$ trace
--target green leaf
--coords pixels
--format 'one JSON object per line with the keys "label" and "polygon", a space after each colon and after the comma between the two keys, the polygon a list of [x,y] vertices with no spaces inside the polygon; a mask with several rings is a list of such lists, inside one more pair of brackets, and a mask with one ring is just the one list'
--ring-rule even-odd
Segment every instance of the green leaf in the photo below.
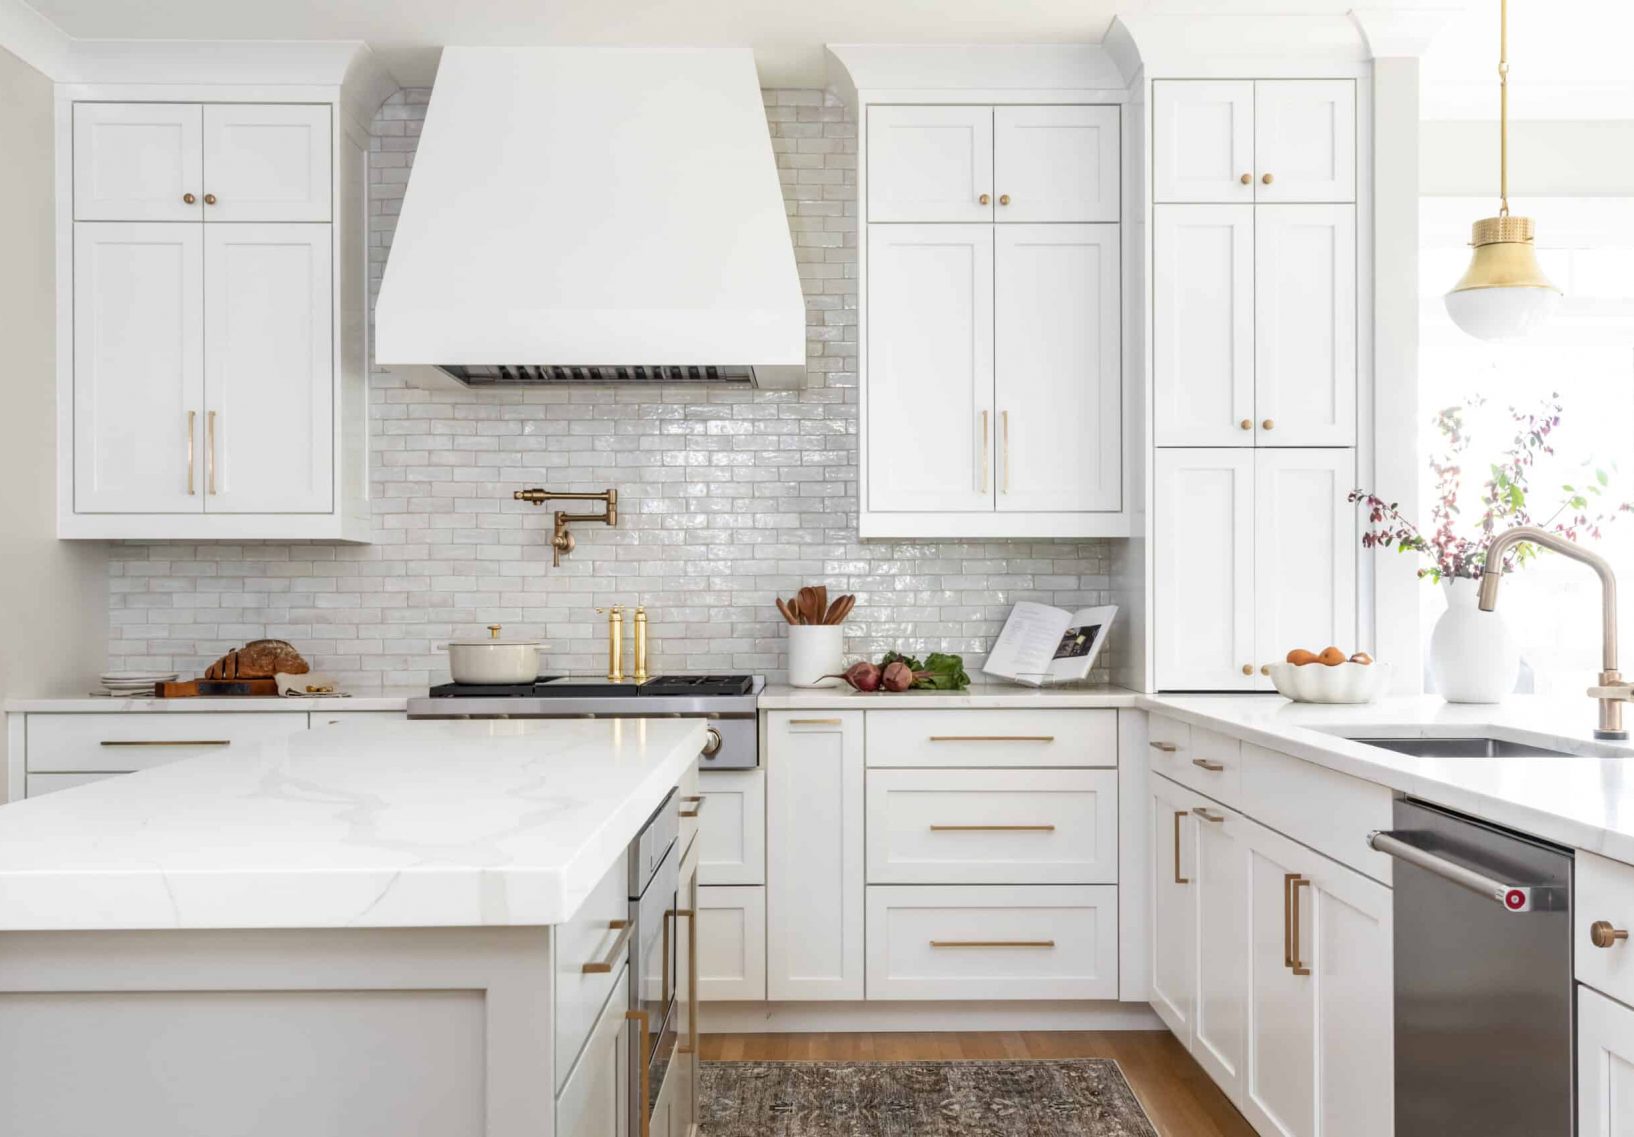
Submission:
{"label": "green leaf", "polygon": [[951,691],[963,690],[970,685],[970,678],[964,669],[962,657],[958,655],[933,652],[927,656],[923,668],[914,669],[931,673],[915,681],[916,688]]}
{"label": "green leaf", "polygon": [[1608,484],[1609,480],[1607,473],[1601,469],[1596,469],[1595,474],[1596,478],[1600,485],[1604,486]]}

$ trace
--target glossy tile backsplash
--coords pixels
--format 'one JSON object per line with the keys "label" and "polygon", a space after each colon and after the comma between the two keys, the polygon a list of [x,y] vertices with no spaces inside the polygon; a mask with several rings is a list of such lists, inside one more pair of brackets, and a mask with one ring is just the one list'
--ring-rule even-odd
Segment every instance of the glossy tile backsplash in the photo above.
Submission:
{"label": "glossy tile backsplash", "polygon": [[[843,106],[818,90],[777,90],[764,92],[807,304],[810,389],[798,392],[551,388],[496,394],[421,391],[377,373],[371,400],[375,541],[372,545],[126,543],[113,547],[110,568],[110,667],[199,669],[231,646],[262,635],[290,639],[320,668],[359,692],[447,679],[440,643],[500,622],[508,635],[539,635],[553,646],[544,654],[549,669],[595,672],[606,666],[600,605],[645,603],[650,614],[653,670],[782,671],[786,629],[772,599],[808,582],[859,594],[846,636],[850,653],[952,650],[979,664],[1014,600],[1033,599],[1069,606],[1111,602],[1111,543],[1100,541],[861,542],[855,524],[857,302],[856,131]],[[430,92],[421,88],[394,95],[373,123],[371,280],[379,280]],[[575,525],[578,547],[557,570],[550,567],[550,512],[510,500],[513,489],[532,486],[620,492],[620,525]]]}

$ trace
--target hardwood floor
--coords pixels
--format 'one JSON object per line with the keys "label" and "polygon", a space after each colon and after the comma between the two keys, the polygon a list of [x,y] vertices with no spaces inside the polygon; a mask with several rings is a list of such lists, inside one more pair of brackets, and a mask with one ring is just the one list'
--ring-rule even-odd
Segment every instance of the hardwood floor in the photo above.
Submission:
{"label": "hardwood floor", "polygon": [[1162,1137],[1256,1137],[1253,1129],[1167,1031],[1107,1031],[1089,1032],[718,1034],[701,1037],[701,1057],[706,1061],[900,1061],[921,1060],[1115,1058]]}

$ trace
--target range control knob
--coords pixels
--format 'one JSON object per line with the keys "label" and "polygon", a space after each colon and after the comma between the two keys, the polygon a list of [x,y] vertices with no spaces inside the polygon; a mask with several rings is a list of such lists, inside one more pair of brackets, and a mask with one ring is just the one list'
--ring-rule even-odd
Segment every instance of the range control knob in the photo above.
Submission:
{"label": "range control knob", "polygon": [[701,752],[704,759],[712,759],[718,754],[722,745],[722,737],[716,727],[707,727],[706,732],[706,742]]}

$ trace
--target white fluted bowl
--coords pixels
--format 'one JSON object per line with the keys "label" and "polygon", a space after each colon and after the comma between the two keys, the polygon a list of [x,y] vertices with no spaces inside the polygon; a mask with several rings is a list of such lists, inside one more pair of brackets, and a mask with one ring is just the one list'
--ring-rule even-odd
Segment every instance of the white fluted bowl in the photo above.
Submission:
{"label": "white fluted bowl", "polygon": [[1333,666],[1317,663],[1298,665],[1284,662],[1270,665],[1270,677],[1279,693],[1296,702],[1335,704],[1360,704],[1374,701],[1386,688],[1390,674],[1390,665],[1378,663],[1365,664],[1348,662]]}

